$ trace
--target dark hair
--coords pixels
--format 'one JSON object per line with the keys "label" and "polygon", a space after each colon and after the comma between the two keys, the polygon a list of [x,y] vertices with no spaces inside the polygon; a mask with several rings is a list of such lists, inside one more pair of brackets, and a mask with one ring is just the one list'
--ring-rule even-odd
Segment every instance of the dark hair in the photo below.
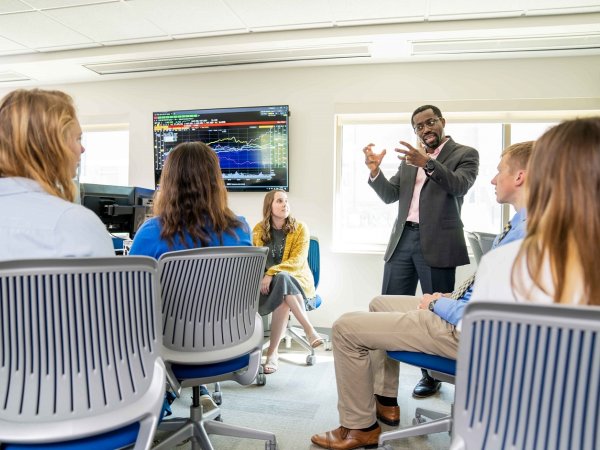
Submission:
{"label": "dark hair", "polygon": [[411,125],[415,126],[414,125],[414,118],[416,115],[429,109],[431,109],[436,116],[440,118],[443,118],[441,110],[437,107],[433,105],[423,105],[414,110],[414,111],[411,117]]}
{"label": "dark hair", "polygon": [[221,174],[218,158],[212,148],[201,142],[190,142],[177,145],[167,156],[160,180],[160,189],[155,196],[154,210],[161,220],[162,226],[161,236],[172,247],[177,235],[185,245],[185,231],[189,233],[194,244],[208,245],[211,232],[215,232],[221,240],[223,232],[235,236],[233,229],[241,225],[240,221],[227,205],[227,193]]}

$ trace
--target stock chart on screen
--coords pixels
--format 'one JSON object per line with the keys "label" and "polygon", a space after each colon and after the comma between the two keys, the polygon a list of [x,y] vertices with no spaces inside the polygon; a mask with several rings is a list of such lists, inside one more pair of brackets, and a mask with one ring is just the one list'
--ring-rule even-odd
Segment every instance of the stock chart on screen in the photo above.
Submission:
{"label": "stock chart on screen", "polygon": [[210,146],[218,156],[225,185],[229,191],[264,191],[274,189],[288,190],[289,110],[288,105],[270,106],[184,110],[161,112],[154,112],[153,117],[155,180],[158,185],[163,165],[170,151],[181,142],[200,141]]}

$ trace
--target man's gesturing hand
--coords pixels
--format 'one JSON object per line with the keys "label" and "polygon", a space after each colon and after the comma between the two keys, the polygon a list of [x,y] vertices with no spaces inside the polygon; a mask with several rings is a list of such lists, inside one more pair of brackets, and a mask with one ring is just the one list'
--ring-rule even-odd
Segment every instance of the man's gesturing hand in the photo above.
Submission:
{"label": "man's gesturing hand", "polygon": [[381,153],[377,154],[372,150],[375,144],[371,143],[363,148],[363,152],[365,155],[365,163],[370,171],[371,179],[378,175],[381,162],[386,153],[385,148]]}

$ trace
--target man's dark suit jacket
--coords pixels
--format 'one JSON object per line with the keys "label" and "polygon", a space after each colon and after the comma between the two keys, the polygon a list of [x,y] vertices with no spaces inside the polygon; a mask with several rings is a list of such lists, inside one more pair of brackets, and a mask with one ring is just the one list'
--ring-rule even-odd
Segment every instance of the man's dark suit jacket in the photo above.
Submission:
{"label": "man's dark suit jacket", "polygon": [[[450,138],[434,162],[435,168],[431,176],[427,177],[420,194],[419,217],[420,242],[424,259],[431,267],[442,268],[450,268],[469,263],[461,216],[463,197],[474,183],[478,173],[479,157],[476,149],[456,143]],[[417,171],[416,167],[401,162],[398,172],[388,181],[381,172],[374,181],[369,181],[370,185],[385,203],[399,202],[399,210],[384,257],[385,262],[391,257],[402,235],[409,210],[415,183]]]}

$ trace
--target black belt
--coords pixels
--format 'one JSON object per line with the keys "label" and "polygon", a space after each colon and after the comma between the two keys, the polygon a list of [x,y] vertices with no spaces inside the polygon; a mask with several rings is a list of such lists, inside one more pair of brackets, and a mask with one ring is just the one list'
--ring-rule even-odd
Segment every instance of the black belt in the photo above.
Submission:
{"label": "black belt", "polygon": [[418,229],[419,227],[419,223],[414,222],[410,221],[406,221],[405,224],[406,227],[415,228],[413,229]]}

